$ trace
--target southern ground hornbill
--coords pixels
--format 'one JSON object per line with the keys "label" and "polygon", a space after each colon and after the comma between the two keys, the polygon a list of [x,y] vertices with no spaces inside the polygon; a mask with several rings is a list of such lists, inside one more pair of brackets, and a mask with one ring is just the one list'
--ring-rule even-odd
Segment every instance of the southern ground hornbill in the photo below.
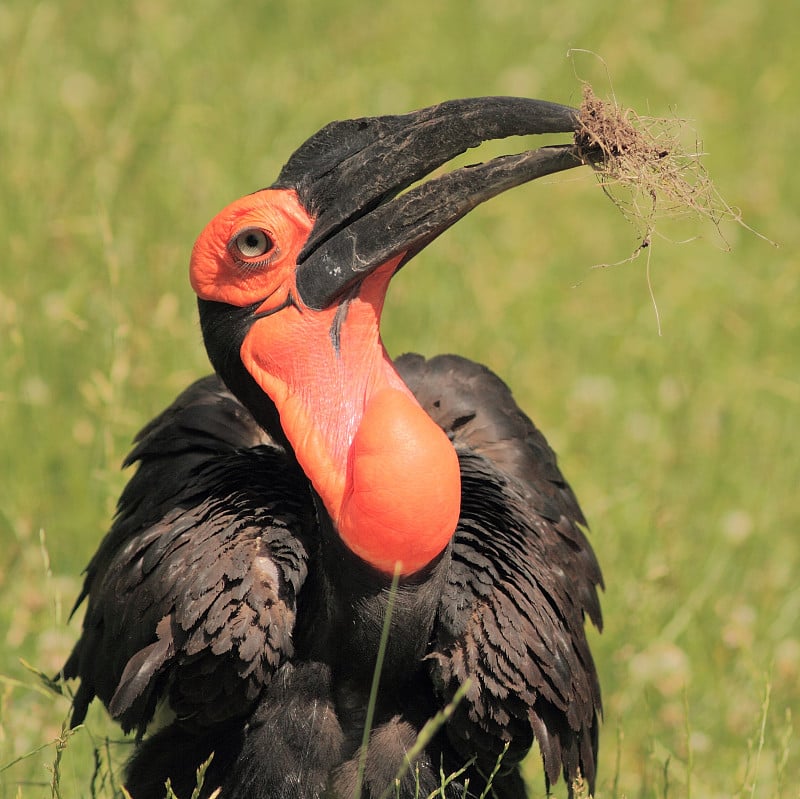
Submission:
{"label": "southern ground hornbill", "polygon": [[[325,127],[294,152],[274,185],[232,203],[212,220],[194,245],[190,267],[205,343],[216,373],[193,384],[141,432],[126,463],[139,465],[120,499],[115,523],[89,565],[81,600],[89,598],[81,637],[62,672],[79,679],[72,723],[80,723],[96,695],[125,730],[148,731],[127,767],[126,785],[134,799],[163,797],[167,778],[181,799],[193,793],[196,769],[213,753],[201,794],[250,799],[305,797],[351,798],[360,784],[363,797],[426,797],[446,781],[445,796],[480,796],[493,772],[492,789],[499,797],[525,797],[519,762],[535,741],[541,752],[548,786],[563,773],[569,784],[580,774],[594,786],[600,692],[584,629],[585,615],[600,626],[600,570],[582,529],[584,518],[543,436],[516,405],[507,387],[488,369],[457,356],[388,358],[378,328],[387,287],[396,271],[475,205],[513,186],[581,163],[572,145],[546,147],[455,170],[413,185],[458,154],[491,138],[575,130],[574,109],[518,97],[451,101],[406,115],[340,121]],[[361,741],[378,649],[390,602],[388,639],[366,752]],[[449,702],[452,713],[402,773],[420,729]]]}

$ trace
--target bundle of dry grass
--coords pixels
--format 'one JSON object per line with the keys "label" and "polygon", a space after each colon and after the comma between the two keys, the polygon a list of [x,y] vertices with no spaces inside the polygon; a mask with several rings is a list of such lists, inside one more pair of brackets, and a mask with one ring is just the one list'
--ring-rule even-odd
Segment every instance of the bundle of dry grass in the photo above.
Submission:
{"label": "bundle of dry grass", "polygon": [[604,191],[621,212],[635,227],[641,243],[626,261],[637,257],[650,243],[657,230],[658,221],[667,217],[694,216],[709,220],[725,240],[719,226],[723,221],[731,220],[744,225],[739,209],[731,208],[719,194],[701,162],[699,147],[692,153],[680,142],[688,123],[678,118],[658,118],[641,116],[612,102],[599,99],[588,84],[584,84],[583,99],[579,114],[575,140],[579,156],[594,168]]}

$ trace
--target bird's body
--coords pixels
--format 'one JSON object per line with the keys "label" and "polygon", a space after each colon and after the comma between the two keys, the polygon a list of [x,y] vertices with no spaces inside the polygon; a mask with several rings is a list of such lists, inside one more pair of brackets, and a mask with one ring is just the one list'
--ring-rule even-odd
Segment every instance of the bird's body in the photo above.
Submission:
{"label": "bird's body", "polygon": [[[344,200],[328,186],[333,125],[299,149],[275,186],[232,204],[213,220],[195,245],[191,271],[209,356],[218,374],[196,382],[141,432],[127,462],[139,464],[119,502],[117,519],[87,569],[85,630],[63,672],[80,678],[73,721],[80,721],[96,695],[123,727],[143,734],[161,705],[172,714],[164,728],[145,737],[128,767],[126,785],[134,799],[162,797],[168,777],[179,798],[192,794],[198,766],[212,756],[202,792],[238,799],[353,797],[360,782],[365,796],[425,797],[447,781],[447,796],[482,795],[489,774],[497,796],[519,799],[526,794],[517,765],[536,739],[549,781],[581,775],[594,784],[600,690],[583,628],[586,615],[599,627],[600,570],[582,528],[584,517],[544,438],[515,403],[507,387],[487,369],[457,356],[389,358],[380,340],[380,316],[389,280],[401,265],[475,203],[474,188],[465,207],[431,223],[429,210],[417,220],[414,192],[391,199],[431,164],[417,165],[389,186],[378,181],[360,209],[330,221],[327,210]],[[357,236],[359,225],[388,208],[417,232],[385,233]],[[377,122],[378,142],[401,130],[411,116],[345,122],[345,143]],[[388,635],[366,753],[362,745],[379,644],[388,621]],[[447,706],[447,715],[426,746],[407,757],[426,722]],[[331,263],[343,231],[352,255],[331,289]],[[351,182],[354,160],[350,149],[334,161]],[[437,120],[441,105],[422,119]]]}

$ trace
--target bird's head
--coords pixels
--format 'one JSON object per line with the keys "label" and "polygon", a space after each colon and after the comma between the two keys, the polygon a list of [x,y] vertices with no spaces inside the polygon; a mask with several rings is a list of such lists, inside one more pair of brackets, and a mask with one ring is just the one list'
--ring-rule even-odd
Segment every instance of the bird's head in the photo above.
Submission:
{"label": "bird's head", "polygon": [[403,574],[413,573],[439,556],[452,536],[459,514],[460,482],[457,458],[448,439],[423,411],[392,366],[380,340],[380,316],[389,282],[398,269],[476,205],[514,186],[581,163],[571,146],[546,147],[458,169],[408,188],[457,155],[483,141],[516,135],[573,132],[577,113],[566,106],[518,98],[481,98],[448,102],[405,115],[357,119],[331,123],[305,142],[290,158],[273,186],[238,200],[219,213],[198,237],[191,259],[191,282],[198,296],[205,343],[215,369],[260,421],[277,412],[286,439],[325,505],[343,541],[357,555],[381,571],[392,572],[399,561]]}

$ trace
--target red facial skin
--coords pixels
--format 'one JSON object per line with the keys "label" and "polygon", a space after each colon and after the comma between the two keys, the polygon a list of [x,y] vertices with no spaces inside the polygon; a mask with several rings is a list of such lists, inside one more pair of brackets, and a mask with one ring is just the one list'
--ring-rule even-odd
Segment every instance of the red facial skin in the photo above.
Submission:
{"label": "red facial skin", "polygon": [[[369,274],[343,309],[339,304],[318,312],[303,305],[295,287],[295,263],[314,224],[293,190],[269,189],[247,196],[229,205],[209,223],[194,245],[190,270],[192,286],[200,298],[243,307],[260,302],[256,314],[269,313],[254,322],[240,347],[242,363],[279,410],[282,426],[302,467],[330,513],[342,540],[356,555],[383,572],[410,575],[428,564],[446,547],[458,522],[460,503],[460,471],[455,451],[444,433],[422,409],[395,370],[380,338],[380,316],[388,287],[402,254]],[[335,347],[330,333],[335,324],[339,329],[339,348]]]}

